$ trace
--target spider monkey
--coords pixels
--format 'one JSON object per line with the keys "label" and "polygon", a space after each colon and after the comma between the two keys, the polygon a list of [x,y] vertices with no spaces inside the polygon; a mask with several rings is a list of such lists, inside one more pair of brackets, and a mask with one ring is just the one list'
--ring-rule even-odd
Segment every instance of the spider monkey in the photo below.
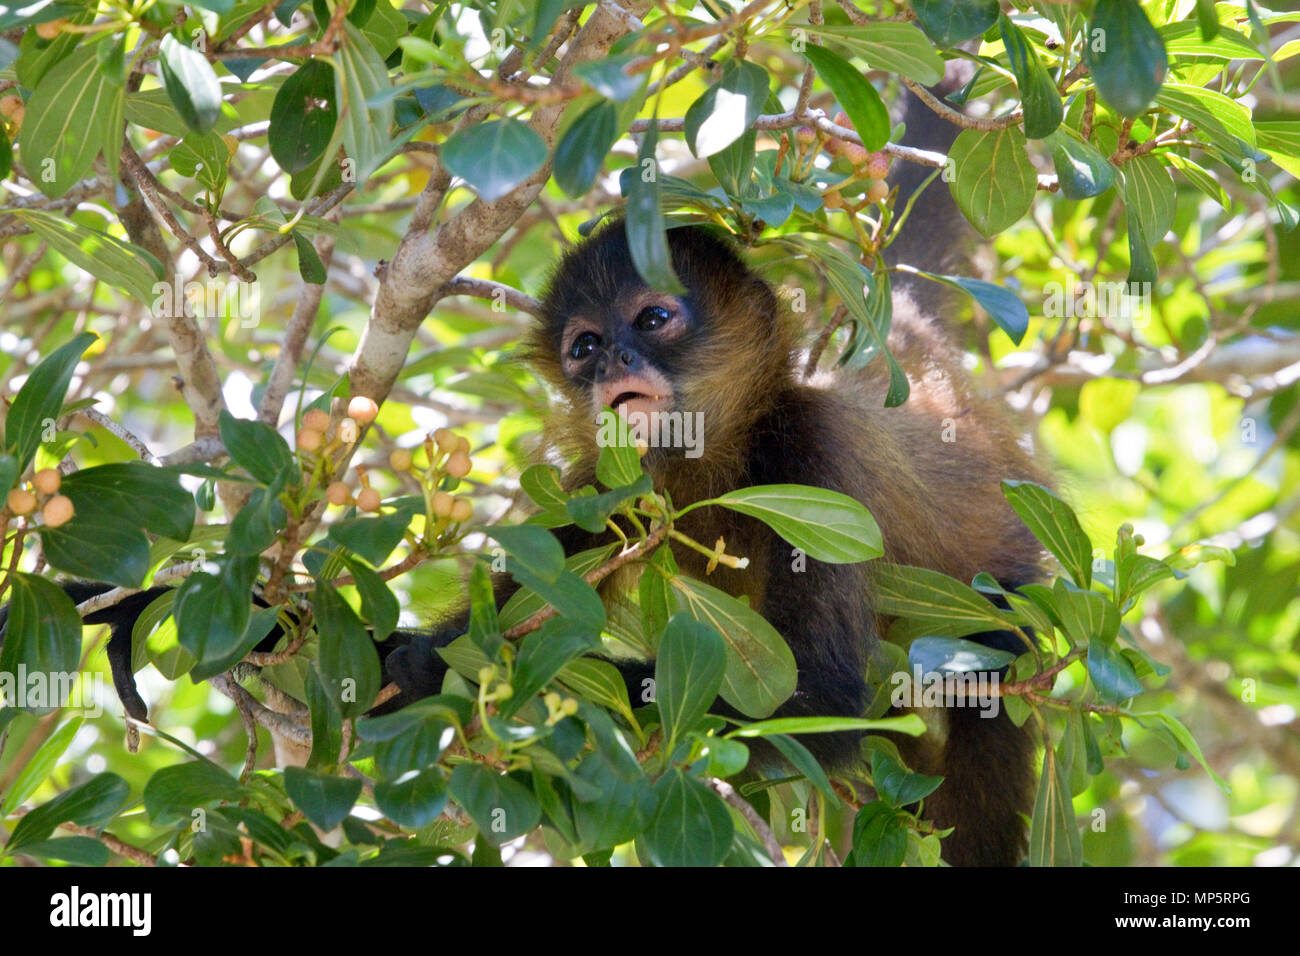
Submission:
{"label": "spider monkey", "polygon": [[[866,707],[866,658],[890,623],[871,606],[873,570],[883,562],[922,566],[966,581],[987,570],[1009,591],[1042,575],[1040,547],[1000,494],[1001,478],[1045,481],[1043,469],[1019,443],[1019,431],[1004,409],[976,395],[939,317],[952,306],[929,284],[900,273],[888,346],[910,376],[911,395],[901,408],[882,407],[888,379],[881,365],[804,380],[797,324],[770,287],[743,262],[730,242],[701,226],[669,230],[673,268],[688,291],[677,297],[647,287],[632,264],[624,225],[616,220],[564,255],[541,301],[543,314],[528,343],[530,362],[563,399],[545,427],[545,445],[572,461],[563,481],[571,490],[594,482],[597,453],[594,413],[600,410],[703,412],[703,455],[689,458],[680,448],[650,448],[643,465],[678,507],[749,485],[795,483],[838,490],[866,504],[882,530],[886,554],[876,562],[830,565],[810,559],[796,572],[789,545],[759,521],[721,508],[700,508],[681,518],[678,528],[698,541],[726,540],[728,552],[749,557],[747,569],[717,568],[709,582],[748,601],[787,639],[796,660],[799,684],[777,716],[861,715]],[[1014,865],[1022,859],[1033,786],[1033,739],[1001,713],[990,720],[971,708],[942,709],[926,737],[898,741],[912,770],[946,777],[924,803],[925,814],[939,827],[956,827],[942,843],[944,860],[957,865]],[[945,188],[921,192],[905,229],[886,257],[943,271],[962,261],[961,218]],[[463,622],[451,622],[432,633],[395,632],[380,644],[386,677],[403,691],[381,709],[384,713],[439,691],[447,667],[434,650],[464,631]],[[113,625],[108,651],[114,680],[127,712],[143,720],[147,712],[130,672],[130,625],[162,589],[152,589],[88,616],[86,622]],[[956,131],[908,94],[908,144],[946,151]],[[858,736],[822,733],[801,738],[827,767],[845,767],[858,757]],[[555,530],[569,555],[607,542],[572,525]],[[654,663],[617,661],[635,701]],[[1015,635],[1000,630],[968,638],[1015,654],[1025,650]],[[673,547],[682,572],[703,577],[706,559],[692,550]],[[909,168],[895,178],[901,206],[926,173]],[[67,586],[79,602],[105,587],[76,582]],[[957,441],[942,440],[955,422]],[[940,93],[956,88],[951,72]],[[719,699],[714,712],[734,713]]]}

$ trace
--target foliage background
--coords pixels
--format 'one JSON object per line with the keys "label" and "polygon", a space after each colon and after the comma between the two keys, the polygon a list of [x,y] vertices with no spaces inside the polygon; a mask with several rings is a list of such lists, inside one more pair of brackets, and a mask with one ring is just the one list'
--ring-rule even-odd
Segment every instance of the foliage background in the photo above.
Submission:
{"label": "foliage background", "polygon": [[[1283,206],[1205,147],[1161,149],[1201,161],[1225,196],[1221,205],[1183,174],[1171,176],[1177,198],[1169,228],[1152,246],[1157,272],[1152,323],[1139,329],[1096,316],[1062,321],[1042,315],[1048,284],[1088,277],[1121,282],[1130,267],[1126,220],[1115,192],[1078,201],[1040,190],[1029,213],[996,236],[980,263],[984,277],[1017,293],[1030,310],[1029,333],[1018,346],[981,310],[963,327],[981,384],[1033,415],[1043,448],[1060,464],[1062,484],[1094,544],[1109,547],[1117,526],[1130,521],[1158,556],[1200,539],[1232,549],[1236,564],[1206,563],[1150,592],[1125,622],[1143,646],[1172,670],[1142,704],[1182,719],[1231,789],[1226,793],[1162,735],[1126,721],[1125,747],[1075,798],[1087,861],[1094,864],[1271,865],[1294,863],[1300,850],[1300,483],[1300,232],[1284,228],[1300,200],[1300,103],[1289,89],[1300,68],[1300,17],[1220,3],[1214,15],[1256,43],[1267,33],[1277,74],[1257,77],[1261,60],[1170,53],[1175,79],[1225,88],[1273,128],[1281,144],[1257,169]],[[436,149],[458,125],[424,114],[408,145],[353,190],[336,186],[310,208],[343,228],[299,231],[329,270],[325,285],[303,286],[301,256],[270,232],[244,231],[228,248],[256,273],[262,305],[254,323],[230,313],[195,318],[226,408],[239,419],[255,417],[287,337],[308,309],[311,398],[356,364],[368,320],[393,302],[375,263],[408,271],[428,263],[411,252],[413,212],[446,224],[460,214],[465,237],[496,232],[472,262],[452,268],[462,283],[438,296],[359,456],[387,495],[403,489],[383,467],[388,452],[448,423],[472,438],[477,519],[489,524],[511,511],[529,439],[547,412],[548,399],[513,351],[530,319],[513,291],[494,309],[494,288],[537,293],[554,258],[584,223],[619,201],[618,171],[636,161],[637,141],[620,137],[591,188],[574,198],[549,181],[533,199],[495,221],[474,207],[475,191],[459,179],[429,202],[443,170]],[[176,387],[176,329],[162,316],[61,256],[16,211],[39,209],[128,239],[124,221],[140,212],[114,178],[134,178],[126,153],[119,166],[102,158],[71,192],[49,199],[12,171],[0,199],[0,344],[0,393],[13,396],[39,358],[85,329],[101,336],[77,369],[68,399],[85,398],[161,456],[195,440],[196,408]],[[266,123],[276,91],[293,69],[287,59],[241,84],[220,66],[227,107],[214,129],[237,140],[220,205],[235,221],[250,216],[264,196],[294,210],[287,174],[269,156]],[[443,58],[482,66],[477,103],[508,104],[534,118],[551,103],[493,78],[492,26],[518,37],[535,25],[522,5],[504,1],[439,7],[441,59],[411,44],[392,73],[439,69]],[[166,730],[232,770],[244,759],[247,738],[234,705],[206,684],[164,680],[148,666],[136,678]],[[246,45],[318,42],[319,30],[307,6],[285,27],[257,3],[137,6],[103,3],[94,16],[187,34],[197,25]],[[177,750],[153,739],[134,755],[120,745],[126,729],[112,700],[103,716],[86,721],[30,802],[39,804],[91,774],[113,770],[138,794],[154,772],[177,761]],[[176,171],[174,144],[188,133],[164,95],[154,92],[149,113],[127,107],[126,141],[153,169],[184,230],[223,271],[230,268],[208,238],[199,182]],[[405,623],[415,624],[458,600],[460,571],[453,560],[429,560],[394,581]],[[797,98],[805,61],[758,28],[741,40],[789,109]],[[0,792],[4,793],[61,720],[22,715],[5,725]],[[78,467],[135,459],[136,451],[98,420],[74,423]],[[714,178],[676,134],[662,134],[659,155],[664,171],[710,189]],[[657,100],[660,117],[681,117],[709,86],[709,77],[688,68]],[[35,28],[6,15],[0,93],[32,95],[18,80],[9,50],[25,49]],[[1032,25],[1062,14],[1081,17],[1088,4],[1047,4],[1013,15],[1054,68],[1059,60]],[[173,236],[153,230],[162,256],[182,276],[202,275],[204,263]],[[1141,5],[1157,26],[1194,22],[1200,3],[1168,1]],[[158,848],[156,828],[137,811],[112,827],[124,841]],[[425,17],[422,5],[378,0],[383,15],[404,31]],[[692,13],[708,23],[708,11],[669,3],[639,12],[654,28]],[[736,53],[736,33],[691,43],[722,61]],[[756,3],[743,11],[754,25],[786,15],[784,5]],[[87,642],[86,666],[107,674],[101,633]],[[835,310],[825,285],[811,293],[815,322]],[[994,111],[1016,102],[1015,86],[983,94]],[[20,147],[35,118],[30,111],[6,129]],[[575,27],[593,12],[542,4]],[[872,74],[888,103],[899,79],[884,69]],[[144,96],[161,89],[154,59],[142,76]],[[834,114],[832,96],[818,83],[810,104]],[[840,5],[825,4],[827,22],[850,22]],[[826,234],[845,234],[843,217],[825,216]],[[776,148],[776,130],[758,135],[759,152]],[[806,281],[775,263],[773,280]],[[1052,174],[1046,150],[1036,149],[1039,173]],[[1100,808],[1108,824],[1099,833],[1090,824]],[[816,5],[792,4],[799,22]],[[1062,694],[1083,677],[1067,670]],[[898,11],[861,5],[873,18]],[[419,307],[403,300],[388,315]],[[544,848],[533,840],[517,859]]]}

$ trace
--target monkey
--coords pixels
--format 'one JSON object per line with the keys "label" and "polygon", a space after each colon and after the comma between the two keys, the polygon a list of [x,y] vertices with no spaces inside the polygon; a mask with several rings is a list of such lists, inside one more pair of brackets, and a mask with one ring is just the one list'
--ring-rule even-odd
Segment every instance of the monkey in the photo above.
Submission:
{"label": "monkey", "polygon": [[[745,263],[732,240],[707,227],[690,225],[667,230],[673,268],[687,291],[673,296],[650,289],[634,267],[624,222],[614,219],[565,254],[552,274],[524,354],[559,400],[544,427],[542,447],[570,461],[562,481],[570,491],[595,482],[596,413],[608,406],[623,414],[662,412],[700,413],[704,424],[702,455],[689,457],[679,448],[651,447],[642,465],[678,508],[751,485],[802,484],[839,491],[866,505],[882,530],[883,558],[858,564],[793,563],[790,545],[759,520],[721,508],[699,508],[681,518],[677,528],[697,541],[726,540],[727,552],[749,558],[747,568],[717,567],[709,583],[746,600],[776,628],[791,647],[798,671],[797,687],[775,716],[861,716],[867,706],[867,659],[891,623],[872,606],[873,574],[884,563],[926,567],[967,582],[983,570],[1010,591],[1043,576],[1041,547],[1000,494],[1003,478],[1051,483],[1006,409],[977,394],[941,314],[952,304],[904,273],[896,284],[889,348],[909,376],[911,395],[900,408],[883,406],[888,380],[881,363],[804,378],[800,328],[768,282]],[[924,803],[925,815],[939,828],[955,828],[941,843],[944,861],[956,865],[1014,865],[1022,859],[1034,782],[1034,739],[1003,712],[989,719],[972,708],[948,708],[931,715],[937,726],[920,739],[898,738],[900,750],[912,770],[945,778]],[[390,712],[440,690],[447,666],[435,651],[465,630],[463,619],[428,631],[397,631],[379,643],[385,676],[402,691],[375,712]],[[945,189],[921,192],[909,223],[887,257],[942,269],[962,255],[952,238],[961,220]],[[161,589],[151,589],[86,618],[114,628],[108,647],[116,686],[128,712],[142,720],[146,711],[130,672],[130,624]],[[828,769],[848,768],[859,758],[860,734],[834,733],[799,738]],[[914,144],[937,150],[950,145],[953,133],[910,104],[905,111]],[[608,542],[610,533],[592,535],[570,524],[554,530],[568,555]],[[634,702],[654,663],[616,659]],[[967,638],[1017,655],[1027,650],[1012,632],[994,631]],[[674,557],[684,574],[706,576],[706,557],[673,544]],[[901,176],[899,206],[920,180],[910,171]],[[78,584],[77,601],[104,587]],[[943,433],[955,424],[959,439],[945,443]],[[735,714],[719,699],[712,712]],[[615,576],[603,587],[627,586]]]}

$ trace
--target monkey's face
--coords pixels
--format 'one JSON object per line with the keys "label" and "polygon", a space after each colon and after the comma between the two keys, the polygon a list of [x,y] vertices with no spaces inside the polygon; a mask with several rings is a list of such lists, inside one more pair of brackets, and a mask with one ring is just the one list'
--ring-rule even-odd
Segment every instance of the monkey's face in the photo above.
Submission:
{"label": "monkey's face", "polygon": [[593,414],[609,406],[624,416],[671,411],[676,407],[678,395],[674,385],[672,370],[680,367],[680,359],[698,323],[689,299],[658,293],[643,286],[629,285],[618,291],[608,303],[592,303],[569,317],[560,340],[561,364],[566,381],[588,397]]}

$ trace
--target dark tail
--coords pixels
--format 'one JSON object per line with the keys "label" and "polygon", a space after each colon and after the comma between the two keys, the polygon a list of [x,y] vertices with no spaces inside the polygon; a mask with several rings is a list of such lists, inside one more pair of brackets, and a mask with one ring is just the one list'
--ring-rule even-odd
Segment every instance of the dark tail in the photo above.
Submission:
{"label": "dark tail", "polygon": [[[970,253],[978,238],[953,201],[949,185],[940,175],[931,180],[917,196],[910,213],[899,234],[882,255],[888,265],[905,264],[936,273],[968,275],[971,271]],[[904,91],[900,118],[907,126],[900,145],[946,155],[961,130],[957,125],[939,115],[910,91]],[[950,290],[931,281],[911,277],[904,273],[895,273],[894,287],[906,292],[920,313],[933,316],[946,314],[952,307],[949,301]],[[905,160],[895,161],[892,179],[899,190],[894,208],[900,215],[909,200],[936,169]],[[943,80],[929,90],[939,100],[966,84],[973,74],[973,66],[966,60],[953,60],[948,63]]]}

